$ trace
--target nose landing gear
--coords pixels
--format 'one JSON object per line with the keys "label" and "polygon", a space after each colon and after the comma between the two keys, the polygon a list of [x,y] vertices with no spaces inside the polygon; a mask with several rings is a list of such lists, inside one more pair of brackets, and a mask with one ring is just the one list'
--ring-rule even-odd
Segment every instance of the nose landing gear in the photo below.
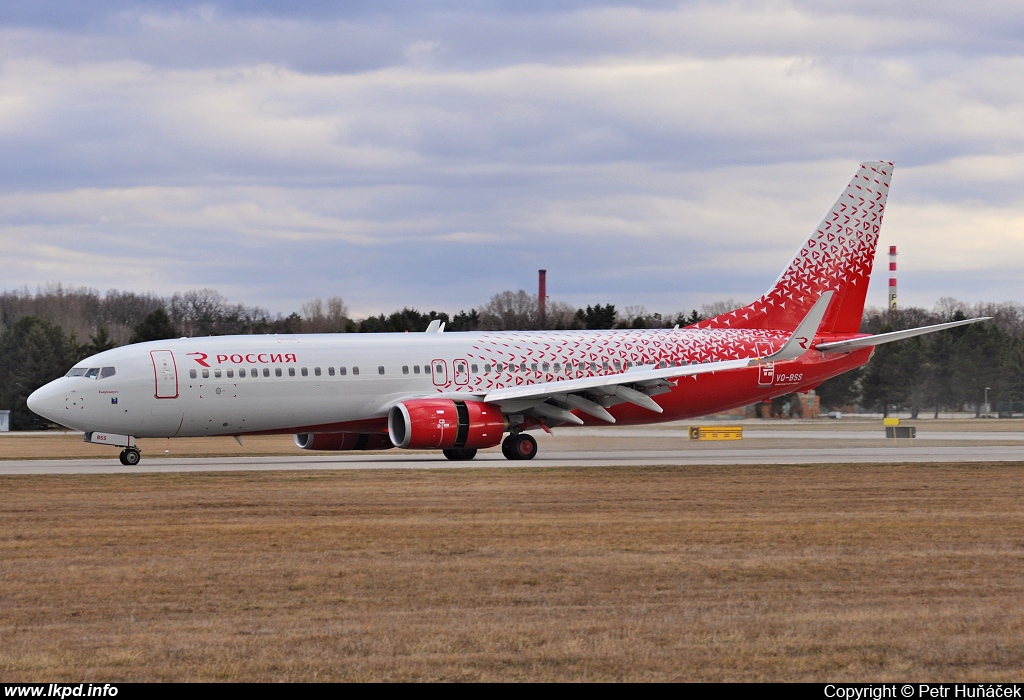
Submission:
{"label": "nose landing gear", "polygon": [[130,447],[132,448],[127,448],[121,451],[119,458],[122,465],[129,466],[135,466],[141,461],[141,453],[136,447]]}

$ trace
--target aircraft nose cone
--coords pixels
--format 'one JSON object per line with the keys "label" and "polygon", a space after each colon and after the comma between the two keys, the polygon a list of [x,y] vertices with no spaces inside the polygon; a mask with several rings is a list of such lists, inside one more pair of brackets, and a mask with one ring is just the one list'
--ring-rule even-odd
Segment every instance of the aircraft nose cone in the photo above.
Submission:
{"label": "aircraft nose cone", "polygon": [[54,386],[55,382],[52,382],[36,390],[27,398],[27,405],[29,409],[38,415],[52,421],[57,421],[57,417],[60,415],[58,409],[63,407],[63,400],[59,395],[58,389]]}

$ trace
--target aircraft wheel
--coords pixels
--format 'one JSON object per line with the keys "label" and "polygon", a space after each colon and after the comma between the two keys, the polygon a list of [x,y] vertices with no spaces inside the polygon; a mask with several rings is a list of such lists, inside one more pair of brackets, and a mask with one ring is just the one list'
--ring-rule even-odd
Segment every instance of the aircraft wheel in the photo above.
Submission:
{"label": "aircraft wheel", "polygon": [[128,462],[127,464],[126,458],[127,450],[122,450],[119,455],[119,460],[121,464],[127,466]]}
{"label": "aircraft wheel", "polygon": [[461,449],[444,449],[443,453],[446,458],[453,461],[465,461],[472,460],[477,455],[477,449],[468,448],[470,449],[463,448]]}
{"label": "aircraft wheel", "polygon": [[502,450],[506,458],[514,460],[527,460],[531,459],[536,455],[537,449],[537,444],[535,439],[531,436],[525,433],[521,433],[517,435],[511,435],[503,441]]}
{"label": "aircraft wheel", "polygon": [[136,449],[126,449],[121,454],[121,462],[127,466],[135,466],[141,461],[141,453]]}

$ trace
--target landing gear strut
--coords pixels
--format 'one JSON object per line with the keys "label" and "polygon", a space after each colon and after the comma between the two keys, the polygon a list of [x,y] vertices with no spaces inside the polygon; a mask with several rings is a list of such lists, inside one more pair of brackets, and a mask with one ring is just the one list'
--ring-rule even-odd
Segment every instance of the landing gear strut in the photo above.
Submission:
{"label": "landing gear strut", "polygon": [[455,448],[451,449],[445,449],[441,451],[448,460],[455,461],[466,461],[471,460],[477,455],[477,449],[467,448]]}
{"label": "landing gear strut", "polygon": [[513,433],[506,437],[502,443],[502,452],[505,457],[510,460],[530,460],[536,455],[537,449],[537,444],[535,439],[530,435],[523,433]]}
{"label": "landing gear strut", "polygon": [[121,463],[126,466],[135,466],[141,461],[141,453],[137,448],[131,447],[121,451],[119,458]]}

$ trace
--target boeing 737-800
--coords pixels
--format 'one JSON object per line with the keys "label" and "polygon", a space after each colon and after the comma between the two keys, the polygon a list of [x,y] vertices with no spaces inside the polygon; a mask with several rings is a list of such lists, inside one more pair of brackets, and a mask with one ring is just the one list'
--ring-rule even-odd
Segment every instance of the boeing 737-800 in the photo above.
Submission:
{"label": "boeing 737-800", "polygon": [[136,438],[294,433],[297,446],[306,450],[437,449],[450,459],[472,459],[480,449],[501,445],[507,459],[531,459],[537,451],[531,430],[590,424],[643,424],[705,415],[812,388],[827,379],[867,363],[876,345],[983,320],[973,319],[872,336],[858,332],[893,167],[888,161],[863,163],[771,289],[750,305],[685,328],[641,330],[444,333],[437,321],[423,334],[334,334],[207,337],[148,342],[109,350],[80,362],[64,376],[35,391],[27,401],[32,411],[54,422],[84,432],[86,441],[122,447],[121,462],[135,465],[140,459]]}

